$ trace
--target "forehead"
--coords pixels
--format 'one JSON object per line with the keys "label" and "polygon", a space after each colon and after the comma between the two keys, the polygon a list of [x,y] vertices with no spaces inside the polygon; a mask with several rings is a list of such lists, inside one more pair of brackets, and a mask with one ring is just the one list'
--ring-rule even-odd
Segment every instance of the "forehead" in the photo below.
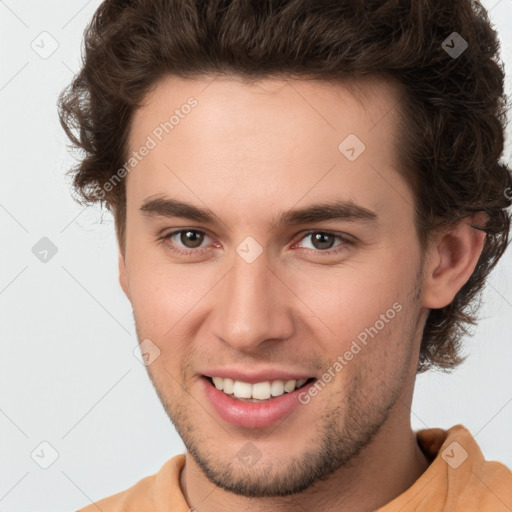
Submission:
{"label": "forehead", "polygon": [[374,79],[335,83],[312,80],[270,79],[248,82],[238,78],[208,77],[189,79],[169,76],[159,82],[146,97],[143,105],[134,112],[129,139],[129,153],[138,152],[145,146],[151,148],[135,161],[127,178],[128,201],[140,203],[148,196],[165,193],[188,200],[194,198],[211,205],[221,207],[228,196],[241,208],[259,204],[262,209],[284,202],[284,192],[290,204],[327,194],[336,195],[336,190],[345,199],[357,201],[370,209],[380,208],[395,195],[395,206],[404,209],[407,205],[397,203],[396,198],[411,198],[408,188],[397,172],[399,164],[396,143],[396,125],[399,90],[393,83]]}
{"label": "forehead", "polygon": [[[178,130],[174,130],[185,116],[193,119],[187,122],[199,134],[198,124],[210,123],[218,129],[241,128],[254,130],[264,124],[266,130],[257,134],[263,139],[268,129],[272,133],[283,128],[290,132],[290,121],[302,121],[291,133],[297,134],[298,129],[309,136],[314,132],[322,132],[329,128],[340,136],[346,131],[358,132],[361,137],[367,130],[371,131],[387,116],[387,122],[383,130],[376,130],[375,136],[388,134],[389,123],[393,124],[402,87],[396,82],[375,77],[347,80],[329,81],[269,78],[249,81],[240,77],[202,76],[195,79],[185,79],[175,76],[166,76],[154,85],[144,98],[143,105],[134,111],[134,120],[129,139],[130,146],[137,146],[139,136],[156,130],[155,121],[166,123],[174,113],[180,117],[171,122],[173,135],[177,135]],[[187,106],[193,97],[198,104],[191,111]],[[163,138],[171,132],[164,130]],[[194,119],[200,117],[196,125]]]}

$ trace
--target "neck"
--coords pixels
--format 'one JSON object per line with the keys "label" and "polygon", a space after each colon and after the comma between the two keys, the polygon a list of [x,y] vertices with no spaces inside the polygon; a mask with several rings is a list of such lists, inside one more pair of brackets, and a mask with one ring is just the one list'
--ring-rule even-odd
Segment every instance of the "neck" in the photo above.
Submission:
{"label": "neck", "polygon": [[[385,505],[408,489],[423,473],[429,467],[429,462],[418,445],[415,435],[410,426],[407,406],[399,400],[396,405],[404,413],[395,418],[391,415],[381,428],[371,444],[364,449],[350,467],[342,467],[326,480],[317,483],[300,494],[284,497],[255,499],[232,494],[217,487],[208,480],[188,453],[180,478],[180,484],[187,503],[198,512],[233,512],[241,509],[251,512],[264,512],[268,511],[285,512],[295,511],[300,503],[300,508],[314,512],[330,509],[357,512],[375,510]],[[396,422],[401,419],[407,417],[407,424],[398,429]]]}

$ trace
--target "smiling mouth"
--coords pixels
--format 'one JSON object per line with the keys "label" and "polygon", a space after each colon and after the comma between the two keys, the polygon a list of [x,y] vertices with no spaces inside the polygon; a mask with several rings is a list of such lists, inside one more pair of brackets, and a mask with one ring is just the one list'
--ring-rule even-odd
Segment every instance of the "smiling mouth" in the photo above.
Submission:
{"label": "smiling mouth", "polygon": [[313,377],[307,379],[293,380],[280,380],[264,381],[252,384],[227,378],[204,376],[213,387],[222,392],[232,399],[248,402],[266,402],[283,395],[287,393],[291,393],[306,386],[317,379]]}

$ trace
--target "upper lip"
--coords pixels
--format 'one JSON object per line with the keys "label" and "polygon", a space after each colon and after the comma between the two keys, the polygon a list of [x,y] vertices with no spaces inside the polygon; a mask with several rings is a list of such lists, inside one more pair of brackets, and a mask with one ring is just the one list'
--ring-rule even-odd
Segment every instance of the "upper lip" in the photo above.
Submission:
{"label": "upper lip", "polygon": [[298,371],[268,368],[257,371],[252,370],[252,371],[234,368],[221,367],[221,368],[208,369],[201,373],[208,377],[216,377],[227,378],[253,384],[259,382],[278,380],[286,381],[291,380],[309,379],[313,375]]}

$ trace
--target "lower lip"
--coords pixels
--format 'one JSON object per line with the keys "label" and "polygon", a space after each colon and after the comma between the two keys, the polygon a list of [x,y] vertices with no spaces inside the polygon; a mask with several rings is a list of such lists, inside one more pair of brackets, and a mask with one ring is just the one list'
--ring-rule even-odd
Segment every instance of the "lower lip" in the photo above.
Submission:
{"label": "lower lip", "polygon": [[316,382],[312,381],[304,386],[290,393],[285,393],[282,395],[263,402],[246,402],[232,398],[216,388],[207,378],[203,377],[202,379],[205,392],[219,416],[224,420],[232,425],[249,428],[262,428],[283,420],[302,403],[298,399],[299,394],[307,391],[310,386]]}

